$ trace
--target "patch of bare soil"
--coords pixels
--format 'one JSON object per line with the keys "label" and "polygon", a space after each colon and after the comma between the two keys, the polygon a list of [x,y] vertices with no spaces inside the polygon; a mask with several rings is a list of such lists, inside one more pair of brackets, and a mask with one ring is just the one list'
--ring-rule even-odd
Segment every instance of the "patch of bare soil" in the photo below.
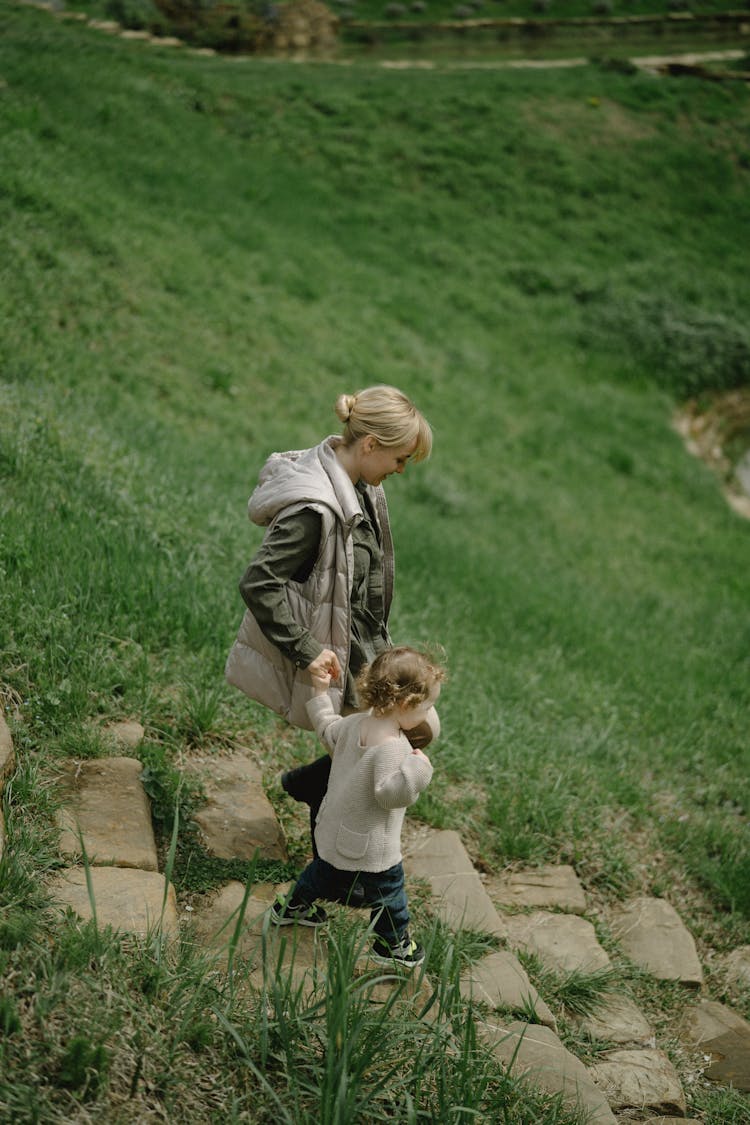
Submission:
{"label": "patch of bare soil", "polygon": [[673,423],[676,430],[682,436],[688,452],[704,461],[721,480],[728,503],[739,514],[750,520],[750,497],[737,477],[736,468],[739,461],[750,447],[750,386],[709,396],[705,395],[687,402],[674,416]]}
{"label": "patch of bare soil", "polygon": [[639,114],[631,113],[625,108],[610,100],[593,96],[580,100],[568,99],[555,101],[554,105],[547,101],[530,102],[525,106],[524,115],[530,125],[543,134],[557,140],[573,136],[578,138],[584,130],[586,135],[602,145],[617,146],[625,142],[647,140],[653,137],[657,131]]}

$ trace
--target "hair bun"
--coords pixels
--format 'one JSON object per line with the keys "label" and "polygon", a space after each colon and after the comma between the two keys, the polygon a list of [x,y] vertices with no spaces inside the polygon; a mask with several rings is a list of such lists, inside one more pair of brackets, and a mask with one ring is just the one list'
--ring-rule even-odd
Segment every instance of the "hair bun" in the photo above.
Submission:
{"label": "hair bun", "polygon": [[356,404],[356,395],[341,394],[338,398],[335,405],[335,413],[342,423],[347,423]]}

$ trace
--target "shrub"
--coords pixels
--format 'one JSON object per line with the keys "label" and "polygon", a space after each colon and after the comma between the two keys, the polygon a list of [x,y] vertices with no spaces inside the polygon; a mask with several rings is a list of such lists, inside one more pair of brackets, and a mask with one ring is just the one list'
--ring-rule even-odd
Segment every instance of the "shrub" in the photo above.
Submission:
{"label": "shrub", "polygon": [[[157,0],[159,8],[168,22],[172,33],[185,41],[201,46],[228,51],[251,51],[259,49],[267,42],[270,30],[269,22],[254,8],[240,0]],[[130,0],[112,0],[116,3],[130,3]]]}
{"label": "shrub", "polygon": [[728,390],[750,382],[750,331],[728,314],[714,313],[661,296],[613,297],[604,304],[597,299],[589,305],[587,335],[588,342],[602,342],[627,355],[639,365],[647,367],[652,378],[670,392],[682,397],[689,397],[704,391]]}
{"label": "shrub", "polygon": [[164,34],[169,30],[163,14],[153,0],[108,0],[105,11],[108,18],[117,21],[123,28],[138,30],[148,30],[153,33]]}

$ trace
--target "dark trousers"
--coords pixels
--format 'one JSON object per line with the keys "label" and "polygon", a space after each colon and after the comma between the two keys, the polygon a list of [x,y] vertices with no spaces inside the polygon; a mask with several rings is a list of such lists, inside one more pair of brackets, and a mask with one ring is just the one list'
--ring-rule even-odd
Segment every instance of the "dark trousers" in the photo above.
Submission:
{"label": "dark trousers", "polygon": [[318,811],[327,790],[331,767],[331,759],[330,755],[325,755],[308,765],[302,766],[288,772],[284,779],[284,787],[287,793],[296,801],[306,803],[310,806],[310,825],[313,853],[317,857],[317,850],[315,842],[315,827]]}
{"label": "dark trousers", "polygon": [[406,933],[409,919],[403,868],[401,862],[382,872],[339,870],[317,855],[300,875],[292,891],[290,905],[310,905],[318,899],[371,908],[371,920],[375,932],[389,947],[398,945]]}

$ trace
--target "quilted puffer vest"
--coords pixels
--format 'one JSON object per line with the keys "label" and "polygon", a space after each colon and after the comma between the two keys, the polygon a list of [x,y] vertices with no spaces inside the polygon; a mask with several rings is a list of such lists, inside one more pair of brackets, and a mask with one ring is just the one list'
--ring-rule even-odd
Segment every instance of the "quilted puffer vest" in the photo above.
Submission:
{"label": "quilted puffer vest", "polygon": [[[252,521],[269,528],[282,511],[286,516],[304,508],[311,508],[321,515],[321,535],[318,558],[305,583],[288,582],[286,592],[293,619],[303,626],[322,647],[334,650],[344,673],[339,684],[332,684],[330,694],[335,710],[340,714],[350,648],[351,624],[350,595],[354,563],[351,529],[362,516],[356,490],[333,451],[340,438],[333,436],[309,450],[273,454],[265,464],[247,508]],[[314,695],[310,675],[285,658],[277,648],[266,639],[250,610],[246,610],[238,635],[230,651],[224,672],[229,683],[287,719],[294,726],[313,729],[305,704]],[[381,486],[368,489],[378,518],[384,563],[385,620],[392,603],[394,559],[385,495]]]}

